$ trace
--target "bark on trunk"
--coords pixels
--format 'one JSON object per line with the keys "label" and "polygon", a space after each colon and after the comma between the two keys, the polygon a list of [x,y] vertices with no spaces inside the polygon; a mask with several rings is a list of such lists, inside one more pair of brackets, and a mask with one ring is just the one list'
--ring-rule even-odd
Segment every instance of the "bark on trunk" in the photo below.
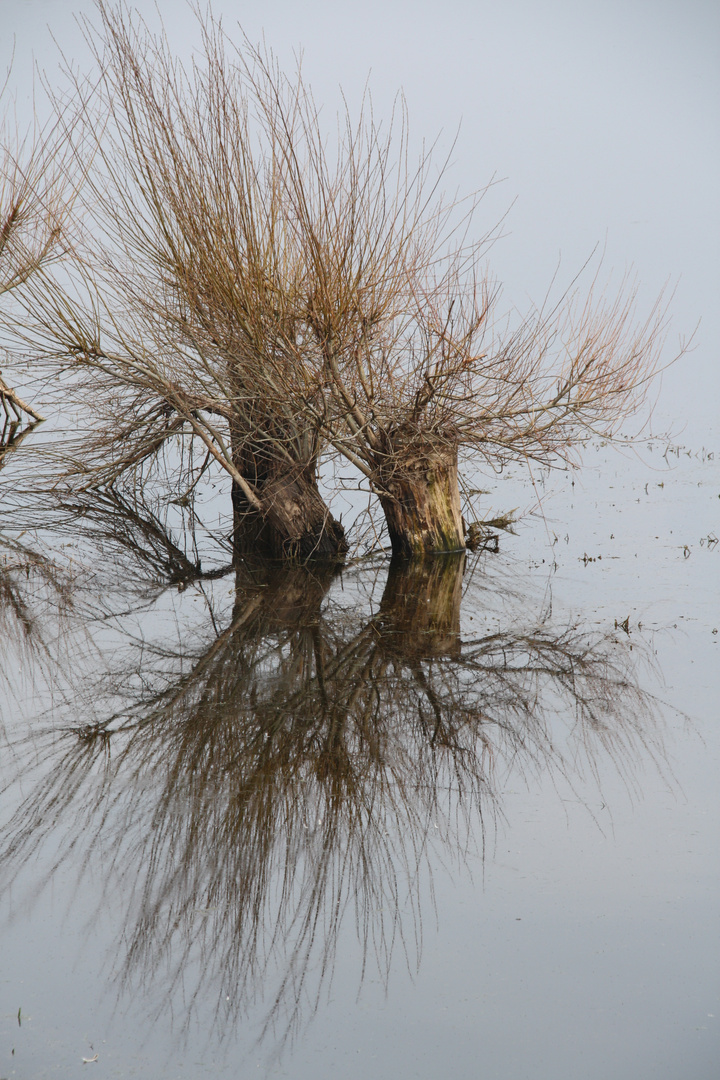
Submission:
{"label": "bark on trunk", "polygon": [[262,502],[262,511],[257,511],[249,505],[238,485],[233,482],[232,495],[234,518],[234,546],[236,556],[254,555],[279,560],[335,559],[345,554],[348,547],[342,525],[332,517],[318,490],[313,464],[291,466],[253,453],[243,446],[242,453],[233,454],[236,467],[258,492]]}
{"label": "bark on trunk", "polygon": [[415,453],[409,463],[392,462],[393,455],[388,455],[392,464],[379,470],[378,486],[381,491],[380,500],[385,516],[394,557],[408,559],[435,553],[460,551],[464,549],[464,536],[458,480],[457,448],[441,446],[424,449],[421,453]]}

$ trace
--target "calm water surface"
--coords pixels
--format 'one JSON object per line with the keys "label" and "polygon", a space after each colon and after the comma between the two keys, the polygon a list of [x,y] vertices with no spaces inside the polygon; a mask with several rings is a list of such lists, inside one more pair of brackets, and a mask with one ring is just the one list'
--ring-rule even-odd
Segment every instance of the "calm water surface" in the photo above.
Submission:
{"label": "calm water surface", "polygon": [[652,1078],[711,1080],[720,1065],[717,902],[719,870],[720,658],[720,447],[655,444],[636,455],[590,446],[583,474],[488,481],[488,502],[495,511],[541,499],[541,512],[525,517],[496,553],[439,559],[410,573],[379,558],[334,570],[271,572],[220,565],[201,579],[193,551],[170,544],[157,522],[137,509],[100,504],[53,536],[3,523],[0,559],[0,717],[3,727],[0,817],[0,1076],[31,1078],[87,1075],[112,1077],[249,1076],[325,1077]]}

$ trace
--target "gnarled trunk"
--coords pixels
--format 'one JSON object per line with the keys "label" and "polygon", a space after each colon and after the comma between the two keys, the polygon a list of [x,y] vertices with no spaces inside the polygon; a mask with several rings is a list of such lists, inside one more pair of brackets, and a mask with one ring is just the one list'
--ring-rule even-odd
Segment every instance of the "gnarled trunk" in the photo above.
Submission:
{"label": "gnarled trunk", "polygon": [[378,470],[378,485],[381,503],[385,516],[394,558],[414,558],[436,553],[461,551],[464,547],[464,536],[458,480],[457,447],[442,444],[437,446],[426,446],[407,455],[401,451],[388,454],[388,463]]}
{"label": "gnarled trunk", "polygon": [[256,453],[244,443],[233,455],[234,463],[243,476],[250,482],[260,496],[263,509],[257,510],[249,505],[240,487],[233,482],[232,495],[234,519],[234,547],[236,556],[254,555],[283,560],[334,559],[344,555],[348,547],[342,525],[334,519],[319,492],[313,463],[289,465],[286,461],[271,458],[265,453]]}

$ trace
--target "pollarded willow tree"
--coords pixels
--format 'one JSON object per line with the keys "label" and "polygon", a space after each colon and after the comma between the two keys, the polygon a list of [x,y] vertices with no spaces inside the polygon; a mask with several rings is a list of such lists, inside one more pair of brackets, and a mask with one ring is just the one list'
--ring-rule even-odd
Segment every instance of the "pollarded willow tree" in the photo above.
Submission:
{"label": "pollarded willow tree", "polygon": [[444,203],[430,154],[412,160],[404,112],[385,134],[367,106],[354,122],[348,109],[328,132],[301,73],[285,76],[270,53],[242,39],[235,47],[211,15],[197,17],[203,47],[190,69],[175,59],[164,35],[153,36],[136,13],[98,1],[99,28],[86,28],[101,72],[98,81],[73,83],[85,121],[68,135],[78,161],[92,161],[78,209],[73,245],[63,265],[34,275],[16,292],[15,353],[46,369],[64,401],[83,400],[89,425],[70,457],[86,485],[144,476],[174,446],[172,480],[181,498],[194,488],[206,463],[214,459],[232,478],[236,547],[289,558],[343,553],[347,541],[317,489],[317,466],[325,454],[339,454],[363,473],[382,505],[394,554],[405,556],[460,549],[465,541],[458,481],[458,452],[494,466],[510,459],[549,461],[568,456],[580,433],[617,431],[655,370],[663,312],[659,304],[640,326],[627,290],[611,301],[568,294],[558,306],[514,321],[496,319],[497,292],[483,267],[485,239],[468,241],[479,196],[462,203]]}

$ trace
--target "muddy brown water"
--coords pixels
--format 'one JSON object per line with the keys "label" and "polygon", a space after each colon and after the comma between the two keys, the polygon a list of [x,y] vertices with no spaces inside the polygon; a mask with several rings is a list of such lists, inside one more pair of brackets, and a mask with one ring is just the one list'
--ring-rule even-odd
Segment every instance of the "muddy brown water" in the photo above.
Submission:
{"label": "muddy brown water", "polygon": [[[52,547],[3,527],[0,855],[0,1077],[183,1076],[594,1078],[714,1078],[720,1057],[717,904],[719,867],[718,768],[720,761],[720,446],[654,444],[635,454],[589,446],[583,473],[535,477],[542,508],[500,539],[500,552],[437,559],[410,572],[378,556],[343,569],[285,570],[222,567],[201,579],[188,553],[165,543],[151,522],[107,517],[62,531]],[[532,502],[536,493],[520,475],[494,480],[488,498],[496,510]]]}

